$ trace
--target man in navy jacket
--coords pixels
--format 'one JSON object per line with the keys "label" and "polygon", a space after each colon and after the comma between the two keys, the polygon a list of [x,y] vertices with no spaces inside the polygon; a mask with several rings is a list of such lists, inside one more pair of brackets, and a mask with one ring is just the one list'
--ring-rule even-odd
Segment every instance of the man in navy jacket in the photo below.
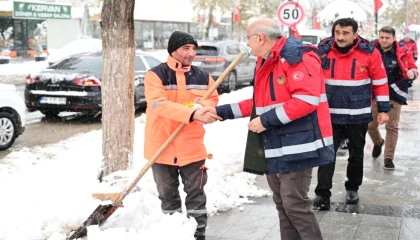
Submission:
{"label": "man in navy jacket", "polygon": [[391,27],[387,26],[380,29],[379,34],[379,40],[375,40],[372,44],[380,51],[385,68],[387,72],[390,96],[390,102],[394,107],[388,112],[389,120],[385,125],[386,131],[386,139],[382,139],[381,135],[378,129],[378,124],[375,117],[378,113],[375,108],[376,104],[376,98],[372,103],[372,109],[373,121],[369,123],[368,132],[374,144],[372,155],[373,159],[379,157],[382,151],[382,147],[385,143],[384,162],[384,169],[389,170],[394,170],[395,168],[393,161],[398,138],[398,124],[400,116],[401,105],[407,105],[406,101],[408,94],[408,89],[417,76],[417,67],[414,62],[411,51],[403,45],[398,43],[395,36],[395,30]]}

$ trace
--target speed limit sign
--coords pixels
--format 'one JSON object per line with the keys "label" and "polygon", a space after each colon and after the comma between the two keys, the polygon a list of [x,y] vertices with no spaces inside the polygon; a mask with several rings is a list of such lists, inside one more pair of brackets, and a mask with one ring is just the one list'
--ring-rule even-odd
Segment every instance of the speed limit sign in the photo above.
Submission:
{"label": "speed limit sign", "polygon": [[290,27],[294,26],[302,21],[304,16],[304,10],[300,4],[296,2],[291,1],[287,1],[282,3],[279,7],[277,11],[277,15],[280,22],[284,25]]}

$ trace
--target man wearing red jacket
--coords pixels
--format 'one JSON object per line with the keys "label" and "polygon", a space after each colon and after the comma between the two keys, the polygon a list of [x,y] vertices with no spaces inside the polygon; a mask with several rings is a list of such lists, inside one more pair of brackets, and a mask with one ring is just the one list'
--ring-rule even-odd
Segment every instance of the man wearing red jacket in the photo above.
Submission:
{"label": "man wearing red jacket", "polygon": [[[372,46],[357,34],[358,24],[353,18],[343,18],[335,21],[333,25],[333,36],[320,42],[318,54],[321,58],[326,86],[326,91],[331,117],[335,152],[337,152],[341,139],[348,139],[348,145],[349,155],[347,169],[347,179],[345,183],[346,193],[346,203],[355,204],[359,202],[358,190],[363,178],[363,163],[365,140],[368,124],[372,120],[371,103],[371,95],[372,89],[376,97],[378,112],[377,120],[378,124],[384,124],[388,119],[387,113],[390,109],[387,76],[379,51]],[[315,191],[314,208],[322,210],[329,210],[333,175],[335,168],[335,161],[327,165],[320,166],[318,170],[318,183]]]}
{"label": "man wearing red jacket", "polygon": [[417,43],[413,40],[411,39],[409,35],[405,35],[403,40],[400,40],[400,44],[401,43],[411,51],[414,58],[414,61],[417,61],[418,55]]}
{"label": "man wearing red jacket", "polygon": [[386,140],[382,139],[381,135],[378,129],[378,124],[375,118],[378,113],[375,107],[376,105],[376,99],[372,102],[372,106],[373,121],[369,123],[368,132],[374,144],[372,155],[373,159],[379,157],[382,151],[382,147],[385,142],[384,165],[384,169],[389,170],[394,170],[395,166],[393,162],[395,150],[398,138],[398,125],[401,109],[401,105],[407,105],[406,101],[408,94],[408,89],[417,76],[417,67],[414,62],[411,51],[396,41],[395,30],[391,27],[387,26],[380,29],[379,34],[379,40],[375,40],[372,44],[380,51],[387,73],[390,96],[390,103],[393,104],[393,108],[388,112],[389,120],[386,124]]}
{"label": "man wearing red jacket", "polygon": [[257,151],[264,152],[265,173],[270,188],[273,192],[273,200],[276,205],[280,222],[280,229],[281,239],[306,239],[321,240],[322,236],[319,226],[312,209],[312,201],[307,197],[312,176],[312,167],[328,164],[333,160],[333,146],[330,116],[326,99],[324,78],[320,61],[313,46],[303,45],[301,41],[293,37],[287,38],[281,35],[280,28],[273,19],[261,19],[254,22],[248,27],[246,40],[254,55],[258,57],[254,83],[254,98],[240,102],[218,106],[214,109],[223,120],[248,117],[253,113],[248,128],[252,132],[257,133],[262,140],[263,146],[259,149],[255,148],[253,154]]}

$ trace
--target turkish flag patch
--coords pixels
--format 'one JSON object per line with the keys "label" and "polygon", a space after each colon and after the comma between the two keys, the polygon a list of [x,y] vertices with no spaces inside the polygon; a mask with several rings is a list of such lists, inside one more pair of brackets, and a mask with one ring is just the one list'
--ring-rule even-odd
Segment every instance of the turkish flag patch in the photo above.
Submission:
{"label": "turkish flag patch", "polygon": [[294,73],[293,74],[292,76],[293,80],[298,81],[302,80],[304,77],[304,73],[302,71],[298,71]]}

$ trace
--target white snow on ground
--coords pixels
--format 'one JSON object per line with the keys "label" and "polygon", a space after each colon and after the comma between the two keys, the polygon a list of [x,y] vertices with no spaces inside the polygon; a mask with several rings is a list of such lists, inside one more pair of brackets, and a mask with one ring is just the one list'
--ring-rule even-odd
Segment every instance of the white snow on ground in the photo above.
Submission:
{"label": "white snow on ground", "polygon": [[12,59],[10,64],[0,64],[0,83],[1,81],[1,75],[25,75],[40,71],[48,66],[48,63],[45,61],[41,61],[37,62],[33,61],[27,61],[15,63],[14,64]]}
{"label": "white snow on ground", "polygon": [[[85,220],[102,201],[92,198],[92,192],[103,189],[96,179],[102,156],[102,130],[96,130],[88,133],[78,135],[58,143],[42,147],[28,148],[13,152],[0,161],[0,191],[2,195],[0,205],[4,206],[0,215],[0,239],[8,240],[23,239],[36,239],[63,240]],[[270,193],[255,186],[255,176],[242,172],[243,159],[249,118],[245,118],[206,125],[205,143],[209,154],[213,155],[212,159],[207,160],[209,178],[206,186],[208,215],[213,215],[219,211],[224,211],[251,202],[247,197],[252,196],[259,197]],[[125,198],[123,208],[119,208],[102,227],[90,226],[87,239],[116,240],[114,239],[158,239],[187,240],[192,239],[196,224],[195,219],[188,219],[185,214],[163,215],[160,210],[160,203],[150,169],[139,182],[135,191]],[[143,151],[145,114],[135,119],[135,145],[132,169],[119,174],[130,176],[129,182],[120,184],[123,188],[135,177],[146,162],[143,158]],[[252,88],[248,87],[229,94],[221,95],[219,104],[239,101],[252,96]],[[180,185],[180,191],[184,199],[185,195]]]}

